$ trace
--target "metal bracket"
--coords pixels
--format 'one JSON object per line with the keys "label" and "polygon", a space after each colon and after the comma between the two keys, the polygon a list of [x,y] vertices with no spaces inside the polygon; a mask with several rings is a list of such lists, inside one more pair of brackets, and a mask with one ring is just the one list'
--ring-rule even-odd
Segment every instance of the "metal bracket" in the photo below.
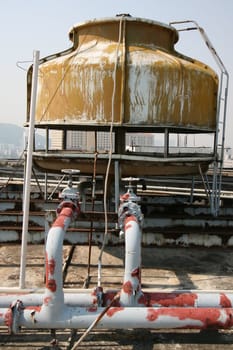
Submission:
{"label": "metal bracket", "polygon": [[19,324],[20,317],[25,307],[24,306],[22,301],[18,300],[13,303],[12,303],[11,307],[12,313],[12,321],[11,330],[13,334],[17,334],[18,333],[20,329]]}

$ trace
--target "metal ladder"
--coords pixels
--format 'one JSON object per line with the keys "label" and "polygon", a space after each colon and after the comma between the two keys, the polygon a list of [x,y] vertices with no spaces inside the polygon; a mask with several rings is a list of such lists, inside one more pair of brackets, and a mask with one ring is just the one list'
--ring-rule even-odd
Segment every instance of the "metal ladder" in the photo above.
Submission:
{"label": "metal ladder", "polygon": [[212,186],[210,186],[208,182],[208,178],[206,176],[207,187],[210,188],[209,199],[210,197],[210,210],[212,215],[218,216],[220,205],[221,192],[222,184],[222,172],[224,157],[225,132],[226,116],[227,102],[229,79],[229,75],[221,59],[217,53],[208,37],[203,28],[198,25],[198,23],[192,20],[186,20],[184,21],[180,21],[170,22],[169,24],[173,26],[186,24],[189,26],[185,28],[182,27],[177,29],[177,31],[182,31],[197,30],[200,34],[205,43],[212,55],[220,71],[218,95],[217,103],[216,124],[216,129],[214,143],[214,160],[213,165]]}

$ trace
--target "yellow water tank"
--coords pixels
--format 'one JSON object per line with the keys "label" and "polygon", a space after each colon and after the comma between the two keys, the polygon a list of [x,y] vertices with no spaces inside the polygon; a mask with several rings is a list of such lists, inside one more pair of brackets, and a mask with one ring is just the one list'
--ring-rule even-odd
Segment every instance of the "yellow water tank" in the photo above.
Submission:
{"label": "yellow water tank", "polygon": [[[178,33],[175,28],[155,21],[127,16],[88,21],[71,28],[69,36],[73,44],[72,48],[41,60],[39,68],[39,74],[36,115],[36,125],[41,127],[51,125],[68,126],[72,125],[104,127],[112,124],[117,127],[123,126],[130,127],[143,126],[153,128],[162,127],[181,128],[187,132],[195,130],[214,132],[216,125],[216,111],[218,83],[218,79],[215,72],[205,64],[176,52],[174,46],[178,40]],[[31,69],[28,73],[28,101],[30,101]]]}

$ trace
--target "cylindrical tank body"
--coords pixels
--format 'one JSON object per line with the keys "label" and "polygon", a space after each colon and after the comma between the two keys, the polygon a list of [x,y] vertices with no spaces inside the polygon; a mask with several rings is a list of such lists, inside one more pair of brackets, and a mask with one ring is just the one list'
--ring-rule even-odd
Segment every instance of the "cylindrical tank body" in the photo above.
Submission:
{"label": "cylindrical tank body", "polygon": [[112,120],[115,126],[177,127],[187,130],[204,130],[213,132],[216,127],[216,107],[218,80],[214,71],[204,64],[191,58],[181,55],[175,51],[174,46],[178,39],[178,33],[173,27],[149,20],[134,18],[128,16],[89,21],[73,27],[69,34],[74,46],[70,50],[47,58],[41,61],[39,78],[36,115],[36,125],[88,125],[105,126],[110,124]]}

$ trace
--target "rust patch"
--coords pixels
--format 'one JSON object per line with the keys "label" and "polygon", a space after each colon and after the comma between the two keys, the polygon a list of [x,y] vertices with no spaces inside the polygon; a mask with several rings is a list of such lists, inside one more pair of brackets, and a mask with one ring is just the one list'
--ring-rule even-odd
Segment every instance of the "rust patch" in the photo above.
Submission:
{"label": "rust patch", "polygon": [[41,306],[37,305],[39,306],[28,306],[24,308],[27,310],[31,310],[39,312],[41,311]]}
{"label": "rust patch", "polygon": [[123,286],[123,290],[126,294],[131,295],[132,295],[133,291],[133,289],[131,281],[128,281],[124,283]]}
{"label": "rust patch", "polygon": [[72,217],[73,213],[73,209],[68,207],[64,207],[66,208],[63,208],[61,212],[54,222],[52,226],[53,227],[60,227],[64,229],[65,223],[65,219],[68,217]]}
{"label": "rust patch", "polygon": [[136,268],[131,272],[131,276],[134,277],[136,277],[139,281],[140,279],[141,274],[141,270],[138,266],[138,268]]}
{"label": "rust patch", "polygon": [[7,312],[4,315],[4,322],[5,324],[8,328],[9,333],[11,333],[11,329],[13,322],[13,313],[11,308],[8,308]]}
{"label": "rust patch", "polygon": [[86,309],[87,311],[88,312],[96,312],[98,307],[96,306],[98,305],[93,305]]}
{"label": "rust patch", "polygon": [[133,215],[129,215],[131,216],[126,216],[125,221],[125,230],[130,229],[132,226],[131,222],[133,221],[134,222],[138,223],[137,218]]}
{"label": "rust patch", "polygon": [[220,298],[220,306],[222,306],[224,308],[231,308],[232,306],[232,304],[229,298],[223,293],[221,293]]}
{"label": "rust patch", "polygon": [[124,310],[124,307],[112,307],[114,308],[110,308],[107,312],[108,313],[106,313],[108,317],[113,317],[116,313],[121,311]]}
{"label": "rust patch", "polygon": [[[229,328],[232,324],[232,315],[230,311],[225,309],[226,317],[225,321],[220,321],[221,317],[221,309],[213,308],[204,309],[206,308],[195,309],[197,308],[190,309],[184,308],[173,309],[165,308],[157,309],[149,308],[147,312],[147,317],[146,317],[148,321],[153,322],[157,320],[161,315],[161,317],[165,316],[170,317],[177,318],[182,321],[187,319],[187,324],[180,327],[184,329],[185,328],[190,329],[188,328],[206,329]],[[189,321],[200,321],[202,325],[194,325]]]}
{"label": "rust patch", "polygon": [[55,270],[56,263],[54,258],[52,258],[48,260],[48,272],[53,275]]}
{"label": "rust patch", "polygon": [[152,305],[156,304],[164,307],[177,306],[177,307],[186,306],[194,307],[197,297],[197,295],[193,293],[186,293],[182,294],[172,293],[154,293],[149,295],[151,296],[150,300],[150,305]]}
{"label": "rust patch", "polygon": [[43,303],[44,305],[48,305],[52,298],[47,296],[47,297],[44,298]]}
{"label": "rust patch", "polygon": [[56,285],[56,281],[53,279],[49,279],[46,283],[46,288],[50,290],[51,292],[55,292],[57,287]]}

